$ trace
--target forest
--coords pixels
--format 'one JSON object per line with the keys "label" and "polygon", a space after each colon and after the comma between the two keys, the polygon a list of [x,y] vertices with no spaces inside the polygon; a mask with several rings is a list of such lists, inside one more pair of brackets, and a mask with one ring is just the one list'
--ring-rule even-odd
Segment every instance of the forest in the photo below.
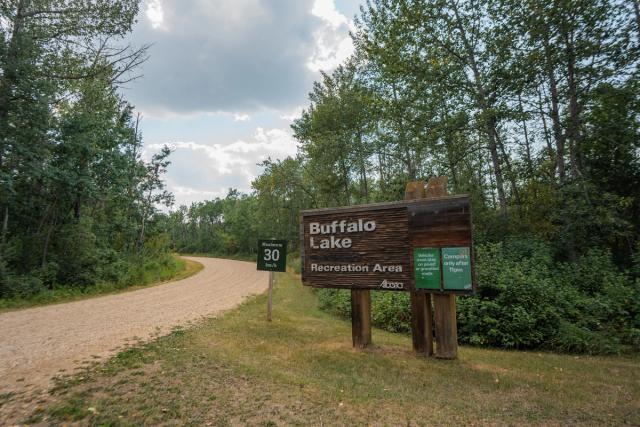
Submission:
{"label": "forest", "polygon": [[[225,197],[176,208],[162,178],[170,165],[170,148],[143,157],[142,119],[118,89],[140,76],[149,46],[131,46],[127,41],[141,6],[138,0],[88,1],[81,0],[51,1],[12,0],[0,2],[0,301],[32,297],[56,289],[88,289],[107,283],[121,288],[169,275],[179,267],[170,251],[248,257],[255,254],[257,238],[287,238],[291,248],[299,247],[299,212],[303,209],[402,200],[406,182],[446,176],[450,193],[471,195],[478,285],[477,295],[457,299],[460,342],[472,345],[604,354],[640,351],[640,8],[639,0],[369,0],[362,6],[351,31],[355,53],[335,70],[323,73],[310,89],[307,106],[291,126],[299,147],[297,156],[264,161],[248,195],[231,188]],[[401,292],[374,292],[373,317],[375,325],[398,333],[409,330],[408,296]],[[349,293],[325,290],[317,293],[322,308],[341,316],[349,316]],[[296,268],[295,250],[289,263]]]}
{"label": "forest", "polygon": [[147,56],[147,46],[134,47],[124,41],[138,15],[139,1],[128,0],[88,2],[83,0],[55,1],[0,1],[0,302],[13,298],[26,298],[59,288],[81,290],[106,283],[121,287],[156,279],[177,269],[177,261],[170,255],[168,238],[156,226],[156,214],[160,206],[172,204],[172,195],[164,189],[163,175],[169,164],[169,149],[165,148],[145,162],[142,156],[140,117],[119,93],[118,88],[136,78]]}
{"label": "forest", "polygon": [[[446,175],[450,194],[469,194],[472,199],[478,291],[473,297],[458,298],[458,328],[461,342],[473,345],[605,354],[640,351],[640,39],[640,6],[638,0],[513,1],[509,0],[369,0],[362,6],[352,33],[356,53],[331,73],[325,73],[310,89],[308,105],[291,127],[299,145],[296,157],[266,160],[248,195],[231,189],[226,197],[180,207],[158,220],[158,227],[166,232],[174,248],[182,252],[227,255],[255,253],[256,237],[288,238],[291,248],[299,247],[298,225],[300,209],[402,200],[406,182]],[[377,326],[401,333],[409,330],[408,296],[404,293],[373,292],[373,321]],[[322,289],[318,294],[322,307],[339,315],[349,316],[349,293]]]}

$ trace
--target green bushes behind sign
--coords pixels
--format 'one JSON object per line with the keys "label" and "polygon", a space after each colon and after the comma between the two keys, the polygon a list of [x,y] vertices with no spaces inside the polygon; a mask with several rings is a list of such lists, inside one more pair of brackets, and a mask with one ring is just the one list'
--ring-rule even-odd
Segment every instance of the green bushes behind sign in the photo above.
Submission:
{"label": "green bushes behind sign", "polygon": [[[512,240],[504,243],[477,245],[475,254],[478,286],[476,295],[458,298],[458,330],[460,343],[518,349],[543,349],[566,352],[600,354],[614,354],[640,350],[640,280],[629,273],[619,271],[613,263],[610,254],[603,250],[591,250],[575,263],[553,263],[550,247],[541,241]],[[375,326],[394,332],[410,332],[410,308],[408,294],[372,292],[372,320]],[[350,292],[323,289],[317,291],[322,308],[344,317],[350,316]]]}

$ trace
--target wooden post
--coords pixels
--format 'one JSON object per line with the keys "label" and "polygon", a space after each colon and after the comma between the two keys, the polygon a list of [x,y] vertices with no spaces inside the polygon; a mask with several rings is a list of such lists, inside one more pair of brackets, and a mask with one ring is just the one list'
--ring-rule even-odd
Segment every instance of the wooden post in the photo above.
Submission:
{"label": "wooden post", "polygon": [[274,274],[272,271],[269,271],[269,276],[268,295],[267,316],[267,321],[271,322],[272,318],[272,301]]}
{"label": "wooden post", "polygon": [[435,294],[434,297],[436,341],[437,344],[435,357],[445,359],[455,359],[457,356],[457,346],[458,348],[457,337],[456,306],[455,295],[447,294]]}
{"label": "wooden post", "polygon": [[[435,328],[436,346],[435,357],[446,359],[455,359],[457,356],[457,330],[456,307],[455,295],[451,294],[436,294],[433,295],[433,301],[435,317]],[[447,196],[447,181],[446,177],[434,177],[429,180],[426,191],[426,198]]]}
{"label": "wooden post", "polygon": [[416,353],[422,353],[429,357],[433,354],[433,316],[431,304],[431,295],[423,292],[414,292],[410,292],[411,310],[412,315],[411,322],[413,349]]}
{"label": "wooden post", "polygon": [[[433,334],[432,330],[433,326],[432,320],[433,316],[431,301],[431,295],[423,292],[415,292],[410,292],[411,310],[411,323],[413,350],[418,353],[423,353],[428,356],[433,355]],[[420,199],[425,197],[425,185],[424,181],[414,181],[407,184],[405,191],[405,200],[411,200]]]}
{"label": "wooden post", "polygon": [[358,348],[364,348],[371,344],[371,305],[370,290],[355,289],[351,289],[351,306],[352,328],[352,335],[353,347]]}

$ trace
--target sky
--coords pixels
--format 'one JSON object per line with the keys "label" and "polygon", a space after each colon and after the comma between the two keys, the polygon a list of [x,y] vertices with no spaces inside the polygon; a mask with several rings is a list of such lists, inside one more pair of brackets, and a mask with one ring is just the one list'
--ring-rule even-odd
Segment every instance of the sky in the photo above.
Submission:
{"label": "sky", "polygon": [[251,192],[251,181],[262,172],[258,164],[267,158],[280,159],[296,154],[296,143],[289,125],[308,104],[307,96],[322,71],[330,71],[352,54],[353,48],[349,34],[360,0],[144,0],[130,42],[135,45],[151,44],[148,61],[139,70],[142,76],[122,89],[123,95],[143,116],[141,124],[147,160],[165,144],[172,148],[171,164],[165,177],[168,189],[175,194],[176,206],[225,196],[230,188]]}

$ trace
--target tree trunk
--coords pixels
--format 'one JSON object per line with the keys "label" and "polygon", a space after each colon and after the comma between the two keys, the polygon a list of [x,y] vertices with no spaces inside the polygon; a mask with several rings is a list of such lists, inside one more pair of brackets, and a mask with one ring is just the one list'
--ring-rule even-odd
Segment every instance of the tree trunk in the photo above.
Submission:
{"label": "tree trunk", "polygon": [[7,236],[8,229],[9,211],[9,207],[7,203],[4,208],[4,212],[3,216],[2,227],[1,237],[0,244],[1,242],[0,250],[3,250],[5,245]]}
{"label": "tree trunk", "polygon": [[573,41],[570,34],[566,33],[562,36],[564,36],[567,60],[567,75],[568,89],[567,93],[569,104],[569,125],[567,129],[567,137],[569,141],[569,147],[571,163],[571,169],[573,178],[579,178],[581,175],[581,144],[582,140],[581,123],[581,108],[577,98],[578,94],[575,65],[575,55],[573,47]]}
{"label": "tree trunk", "polygon": [[81,207],[80,203],[79,194],[76,198],[76,199],[73,204],[73,207],[74,219],[79,221],[81,212],[80,205]]}
{"label": "tree trunk", "polygon": [[458,178],[457,174],[456,165],[454,162],[453,155],[450,147],[447,147],[447,162],[449,166],[450,171],[452,180],[454,194],[457,193],[459,186]]}
{"label": "tree trunk", "polygon": [[360,131],[358,131],[359,153],[360,160],[361,178],[361,183],[363,187],[363,192],[366,204],[369,202],[368,186],[368,182],[366,168],[366,158],[363,147],[362,136]]}
{"label": "tree trunk", "polygon": [[530,179],[533,175],[533,169],[531,149],[528,133],[527,122],[524,116],[524,113],[521,96],[519,93],[518,95],[519,108],[522,119],[522,123],[525,143],[525,155],[527,166],[527,171]]}
{"label": "tree trunk", "polygon": [[559,98],[557,84],[553,64],[551,48],[549,44],[548,35],[544,42],[545,57],[546,63],[546,71],[549,85],[551,101],[551,114],[554,137],[556,145],[556,168],[559,180],[562,181],[565,176],[565,160],[564,156],[565,152],[565,136],[562,131],[562,127],[560,119],[559,108]]}
{"label": "tree trunk", "polygon": [[346,200],[346,204],[347,206],[351,205],[351,200],[349,188],[349,179],[348,170],[345,163],[344,159],[340,160],[340,164],[342,171],[342,176]]}
{"label": "tree trunk", "polygon": [[[13,90],[19,77],[17,71],[17,64],[19,56],[19,40],[23,26],[23,15],[28,5],[28,0],[19,0],[16,9],[15,18],[13,24],[13,30],[6,54],[2,72],[0,75],[0,127],[5,127],[4,123],[9,113],[10,105],[13,94]],[[0,138],[0,171],[3,170],[3,162],[5,155],[5,138]]]}
{"label": "tree trunk", "polygon": [[141,228],[138,241],[137,253],[139,254],[141,251],[144,243],[145,237],[145,230],[147,215],[151,209],[152,197],[152,190],[149,190],[143,211],[141,223]]}
{"label": "tree trunk", "polygon": [[637,29],[640,36],[640,1],[638,0],[632,0],[633,5],[634,9]]}
{"label": "tree trunk", "polygon": [[[488,138],[490,152],[493,165],[496,182],[496,186],[501,215],[505,218],[507,217],[507,205],[504,184],[503,173],[498,151],[498,144],[496,139],[497,133],[495,126],[489,122],[493,121],[489,119],[485,125]],[[484,113],[489,114],[489,110],[486,105],[480,109],[482,109]],[[482,97],[481,105],[484,104],[484,98]]]}
{"label": "tree trunk", "polygon": [[544,137],[547,147],[548,152],[549,150],[549,154],[553,159],[554,151],[550,140],[548,127],[546,119],[546,115],[543,108],[544,105],[540,89],[538,87],[537,91],[538,95],[538,107],[543,126]]}
{"label": "tree trunk", "polygon": [[[417,179],[416,174],[416,170],[414,164],[412,160],[413,156],[412,155],[409,147],[406,140],[406,136],[404,130],[404,122],[400,113],[397,116],[398,125],[399,145],[404,151],[405,159],[405,163],[407,171],[409,177],[409,181],[414,181]],[[397,108],[398,104],[397,89],[395,83],[392,83],[392,87],[394,100]]]}
{"label": "tree trunk", "polygon": [[384,195],[386,190],[385,178],[382,154],[380,150],[378,150],[377,155],[378,162],[379,176],[379,180],[380,190]]}
{"label": "tree trunk", "polygon": [[48,248],[51,240],[51,236],[55,227],[57,223],[56,207],[54,206],[53,216],[52,221],[45,237],[45,241],[43,246],[43,250],[41,264],[42,268],[46,265],[48,253]]}
{"label": "tree trunk", "polygon": [[475,87],[477,103],[483,115],[484,127],[486,131],[488,139],[490,152],[493,165],[501,214],[503,218],[507,219],[507,204],[504,186],[503,172],[498,151],[498,133],[496,123],[487,96],[483,80],[475,55],[473,48],[467,37],[465,28],[463,27],[456,2],[451,2],[451,6],[456,19],[455,25],[460,32],[461,39],[467,56],[466,60],[472,71],[473,77],[473,83]]}
{"label": "tree trunk", "polygon": [[496,206],[496,204],[497,204],[495,191],[493,191],[493,188],[496,187],[495,180],[495,170],[493,171],[494,173],[493,174],[489,173],[489,183],[492,188],[491,194],[492,206]]}
{"label": "tree trunk", "polygon": [[[457,162],[455,158],[453,149],[454,139],[453,133],[448,125],[447,125],[444,139],[446,151],[447,161],[448,165],[451,175],[454,193],[455,194],[457,193],[459,185],[457,170]],[[449,112],[445,103],[443,107],[444,113],[442,118],[446,123],[450,119]]]}
{"label": "tree trunk", "polygon": [[509,179],[511,186],[513,195],[515,198],[518,209],[519,211],[521,208],[521,204],[519,192],[517,185],[516,177],[511,164],[509,155],[507,153],[499,135],[496,135],[497,139],[497,144],[502,154],[506,166],[507,174],[507,178]]}
{"label": "tree trunk", "polygon": [[361,168],[361,182],[362,182],[364,198],[366,203],[369,203],[368,184],[366,169],[362,163]]}
{"label": "tree trunk", "polygon": [[11,39],[9,43],[4,71],[0,77],[0,121],[5,120],[9,112],[9,106],[12,95],[12,90],[18,77],[17,72],[17,63],[19,56],[19,38],[21,35],[24,17],[24,12],[28,5],[26,0],[20,0],[17,6]]}

